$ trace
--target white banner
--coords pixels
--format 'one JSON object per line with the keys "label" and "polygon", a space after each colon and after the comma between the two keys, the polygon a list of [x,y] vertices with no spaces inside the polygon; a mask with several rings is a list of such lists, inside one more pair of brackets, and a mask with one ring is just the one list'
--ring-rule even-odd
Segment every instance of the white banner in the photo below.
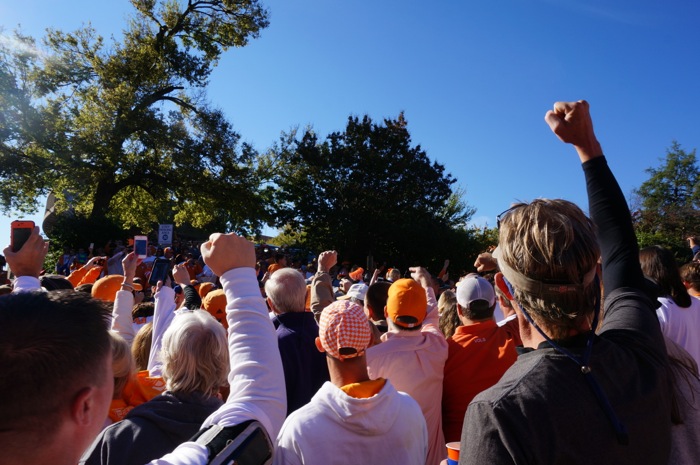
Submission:
{"label": "white banner", "polygon": [[159,226],[158,241],[159,245],[165,246],[172,245],[173,233],[173,224],[160,224]]}

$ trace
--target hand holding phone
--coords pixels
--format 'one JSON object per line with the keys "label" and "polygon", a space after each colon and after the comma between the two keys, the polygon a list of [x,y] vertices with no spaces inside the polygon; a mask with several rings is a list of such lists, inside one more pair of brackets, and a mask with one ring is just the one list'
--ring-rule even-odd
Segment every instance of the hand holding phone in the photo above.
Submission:
{"label": "hand holding phone", "polygon": [[29,236],[17,252],[13,251],[11,246],[6,248],[3,252],[5,256],[7,263],[15,276],[30,276],[38,278],[42,270],[45,257],[48,251],[48,243],[41,236],[39,232],[39,227],[34,226]]}
{"label": "hand holding phone", "polygon": [[168,275],[170,264],[170,260],[162,258],[158,258],[154,261],[149,280],[149,284],[153,285],[157,285],[159,281],[165,282]]}
{"label": "hand holding phone", "polygon": [[134,250],[138,258],[143,259],[147,257],[148,244],[148,240],[147,236],[144,236],[134,236]]}
{"label": "hand holding phone", "polygon": [[35,223],[31,221],[16,220],[11,223],[11,248],[13,252],[18,252],[29,238],[35,227]]}

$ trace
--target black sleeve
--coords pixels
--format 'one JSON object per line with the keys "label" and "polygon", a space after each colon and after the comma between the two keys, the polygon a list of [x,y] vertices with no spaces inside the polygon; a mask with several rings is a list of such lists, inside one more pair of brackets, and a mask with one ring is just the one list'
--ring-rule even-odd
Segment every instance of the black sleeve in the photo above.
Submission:
{"label": "black sleeve", "polygon": [[194,287],[190,285],[186,285],[183,290],[185,295],[185,299],[184,306],[191,310],[196,310],[201,308],[202,301],[197,291]]}
{"label": "black sleeve", "polygon": [[645,284],[639,261],[639,252],[629,210],[623,194],[604,157],[599,157],[582,164],[586,178],[590,212],[591,217],[598,228],[598,237],[603,263],[603,281],[606,295],[622,287],[634,288],[644,290]]}

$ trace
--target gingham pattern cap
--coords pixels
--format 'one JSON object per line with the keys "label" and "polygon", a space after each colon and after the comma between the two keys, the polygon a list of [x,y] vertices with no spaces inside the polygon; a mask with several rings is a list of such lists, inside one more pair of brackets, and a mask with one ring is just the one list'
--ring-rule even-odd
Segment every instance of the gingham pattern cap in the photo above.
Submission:
{"label": "gingham pattern cap", "polygon": [[[355,303],[340,300],[334,302],[325,308],[321,314],[319,328],[319,336],[322,345],[327,354],[334,358],[341,360],[357,357],[363,355],[371,340],[372,335],[368,320],[361,307]],[[354,351],[347,351],[347,349],[354,349]]]}

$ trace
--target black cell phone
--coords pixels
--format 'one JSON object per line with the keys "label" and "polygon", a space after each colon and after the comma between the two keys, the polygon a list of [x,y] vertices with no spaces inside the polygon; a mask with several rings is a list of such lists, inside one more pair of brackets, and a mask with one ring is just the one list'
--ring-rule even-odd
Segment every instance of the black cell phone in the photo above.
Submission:
{"label": "black cell phone", "polygon": [[149,284],[153,286],[157,285],[157,281],[161,281],[165,282],[167,276],[170,268],[170,260],[162,258],[158,258],[154,260],[149,279]]}
{"label": "black cell phone", "polygon": [[16,220],[11,223],[11,248],[13,252],[18,252],[29,238],[34,229],[35,225],[33,221],[28,221]]}

